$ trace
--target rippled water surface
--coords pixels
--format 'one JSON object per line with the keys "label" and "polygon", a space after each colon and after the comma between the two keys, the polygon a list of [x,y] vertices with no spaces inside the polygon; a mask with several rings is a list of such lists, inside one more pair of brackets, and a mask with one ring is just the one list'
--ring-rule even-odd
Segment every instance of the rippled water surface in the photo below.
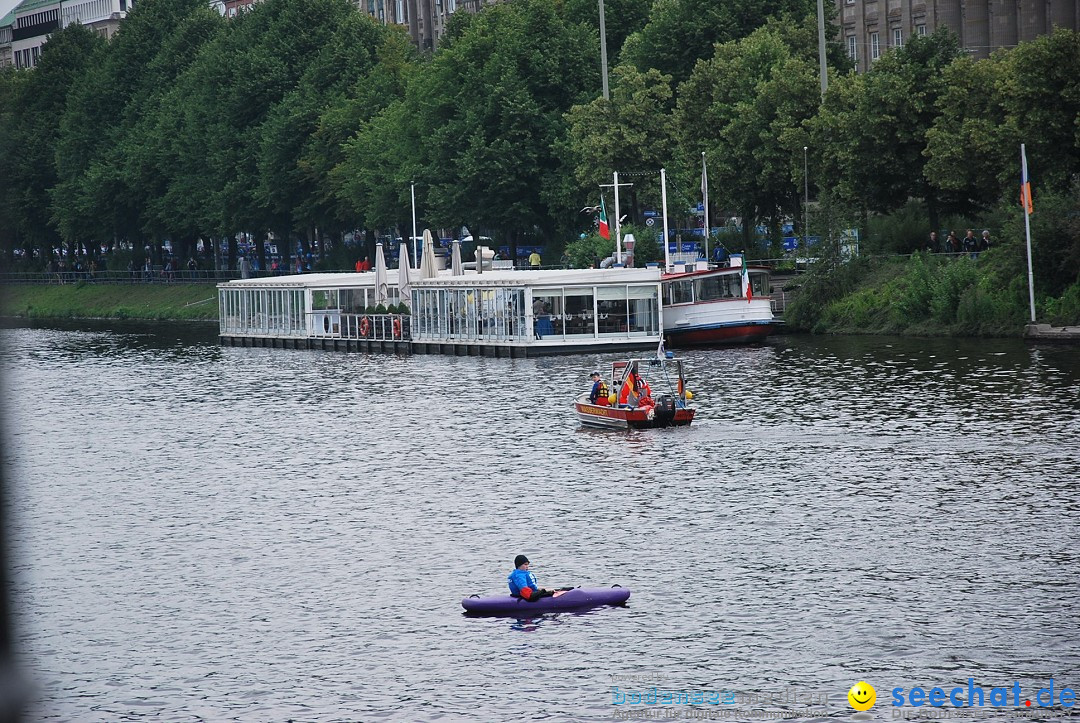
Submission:
{"label": "rippled water surface", "polygon": [[[890,689],[964,685],[971,676],[988,689],[1020,682],[1027,697],[1050,682],[1079,689],[1080,351],[1010,341],[779,337],[764,346],[685,353],[700,416],[690,429],[622,433],[581,430],[569,402],[607,358],[592,356],[529,360],[386,356],[217,347],[213,328],[111,325],[92,329],[10,329],[2,332],[18,637],[38,701],[33,716],[61,720],[422,720],[601,719],[632,708],[613,704],[613,689],[732,691],[734,704],[667,707],[751,719],[761,709],[850,720],[846,690],[862,678],[878,688],[874,719],[891,719]],[[628,607],[523,619],[466,619],[458,602],[469,593],[499,593],[518,553],[528,554],[542,585],[619,583],[634,590]]]}

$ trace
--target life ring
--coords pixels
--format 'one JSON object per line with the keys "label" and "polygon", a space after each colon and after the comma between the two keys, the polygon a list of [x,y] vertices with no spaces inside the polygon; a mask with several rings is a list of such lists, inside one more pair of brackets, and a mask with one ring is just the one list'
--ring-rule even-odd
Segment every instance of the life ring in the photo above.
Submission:
{"label": "life ring", "polygon": [[367,338],[369,334],[370,330],[370,325],[368,317],[364,316],[360,321],[359,330],[361,337]]}
{"label": "life ring", "polygon": [[393,319],[392,325],[393,335],[395,339],[400,339],[402,332],[402,327],[401,320],[398,316]]}

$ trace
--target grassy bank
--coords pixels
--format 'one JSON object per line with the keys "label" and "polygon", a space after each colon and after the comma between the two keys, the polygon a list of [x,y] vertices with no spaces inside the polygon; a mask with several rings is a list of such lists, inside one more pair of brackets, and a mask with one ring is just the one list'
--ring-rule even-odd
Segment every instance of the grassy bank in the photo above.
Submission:
{"label": "grassy bank", "polygon": [[[859,258],[849,263],[819,267],[802,279],[802,287],[785,312],[785,322],[792,328],[816,333],[930,336],[1022,336],[1028,319],[1027,278],[1017,273],[1004,273],[998,250],[994,249],[975,259],[918,253],[909,258]],[[1080,283],[1069,286],[1059,296],[1037,295],[1036,316],[1039,321],[1057,326],[1080,324]]]}
{"label": "grassy bank", "polygon": [[213,285],[176,284],[116,285],[78,283],[61,285],[9,285],[0,293],[0,315],[14,317],[39,318],[98,318],[164,320],[195,320],[216,321],[218,317],[217,290]]}

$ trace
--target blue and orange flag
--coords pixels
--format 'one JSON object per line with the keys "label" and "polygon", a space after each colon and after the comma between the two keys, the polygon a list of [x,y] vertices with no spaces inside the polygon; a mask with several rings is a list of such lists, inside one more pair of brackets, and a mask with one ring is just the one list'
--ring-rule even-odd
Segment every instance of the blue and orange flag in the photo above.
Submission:
{"label": "blue and orange flag", "polygon": [[1022,173],[1020,189],[1020,202],[1026,213],[1029,214],[1033,213],[1033,206],[1030,183],[1027,166],[1025,149],[1023,143],[1021,146],[1022,168]]}

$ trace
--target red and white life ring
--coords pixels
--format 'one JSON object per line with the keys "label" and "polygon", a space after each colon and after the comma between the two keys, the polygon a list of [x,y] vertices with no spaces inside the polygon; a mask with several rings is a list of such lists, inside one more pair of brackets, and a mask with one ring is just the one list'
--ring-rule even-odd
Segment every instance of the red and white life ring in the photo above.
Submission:
{"label": "red and white life ring", "polygon": [[359,330],[361,337],[368,338],[370,330],[370,325],[368,317],[364,316],[360,321]]}
{"label": "red and white life ring", "polygon": [[400,340],[402,332],[402,325],[400,317],[395,317],[392,323],[393,337]]}

